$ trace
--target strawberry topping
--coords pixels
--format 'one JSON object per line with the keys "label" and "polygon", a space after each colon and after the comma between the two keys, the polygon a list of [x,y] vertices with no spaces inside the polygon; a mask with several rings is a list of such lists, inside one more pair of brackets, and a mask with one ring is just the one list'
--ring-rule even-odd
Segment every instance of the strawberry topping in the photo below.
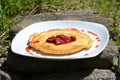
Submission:
{"label": "strawberry topping", "polygon": [[70,37],[63,35],[57,35],[55,36],[49,37],[46,41],[46,42],[55,44],[56,45],[64,44],[69,43],[70,43],[76,40],[76,37],[74,36],[70,36]]}

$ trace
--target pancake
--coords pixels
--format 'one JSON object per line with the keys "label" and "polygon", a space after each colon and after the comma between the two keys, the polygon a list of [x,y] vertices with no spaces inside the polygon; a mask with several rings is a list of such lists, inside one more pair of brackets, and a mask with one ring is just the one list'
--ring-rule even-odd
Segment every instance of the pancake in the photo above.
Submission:
{"label": "pancake", "polygon": [[[38,51],[43,54],[52,55],[68,55],[73,54],[80,51],[89,49],[92,45],[93,44],[93,40],[86,34],[73,30],[67,29],[58,29],[54,30],[50,30],[45,32],[35,33],[31,35],[28,41],[29,45],[30,46],[37,51]],[[60,38],[63,37],[63,39]]]}

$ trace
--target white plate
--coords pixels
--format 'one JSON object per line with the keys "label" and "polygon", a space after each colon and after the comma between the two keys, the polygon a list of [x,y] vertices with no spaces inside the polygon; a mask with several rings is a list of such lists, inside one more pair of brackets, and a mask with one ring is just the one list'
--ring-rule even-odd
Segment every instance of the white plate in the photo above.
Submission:
{"label": "white plate", "polygon": [[[80,21],[64,20],[60,20],[56,21],[48,21],[35,23],[27,27],[22,30],[16,35],[12,41],[11,48],[11,49],[14,53],[19,54],[25,56],[29,56],[38,58],[55,59],[74,59],[87,58],[91,58],[96,56],[101,53],[106,46],[109,40],[109,33],[105,26],[101,24],[89,22]],[[58,29],[63,28],[75,28],[79,30],[84,33],[88,34],[94,41],[93,45],[92,46],[89,50],[84,50],[80,52],[70,55],[62,56],[49,56],[38,54],[37,52],[30,50],[30,52],[34,55],[32,55],[26,51],[26,47],[27,47],[28,40],[31,34],[38,32],[48,31],[48,30],[52,29],[56,29],[60,28]]]}

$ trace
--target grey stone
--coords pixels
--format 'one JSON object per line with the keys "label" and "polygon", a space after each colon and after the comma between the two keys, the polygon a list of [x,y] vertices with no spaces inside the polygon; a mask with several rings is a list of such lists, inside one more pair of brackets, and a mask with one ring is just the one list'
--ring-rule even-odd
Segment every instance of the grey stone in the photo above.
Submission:
{"label": "grey stone", "polygon": [[5,57],[1,57],[0,60],[0,66],[1,68],[2,64],[8,59]]}
{"label": "grey stone", "polygon": [[57,72],[45,73],[41,75],[37,75],[30,78],[30,80],[40,80],[38,79],[43,80],[82,80],[92,72],[92,70],[88,70],[84,71],[69,71]]}
{"label": "grey stone", "polygon": [[34,23],[43,21],[58,20],[76,20],[87,21],[94,22],[98,23],[103,24],[109,29],[112,24],[111,20],[100,16],[97,14],[95,14],[95,12],[91,10],[76,10],[78,11],[73,11],[61,12],[57,13],[59,12],[53,13],[41,13],[39,14],[26,16],[21,22],[16,25],[12,27],[11,27],[10,31],[12,34],[13,35],[14,35],[20,31],[22,29]]}
{"label": "grey stone", "polygon": [[42,72],[60,71],[70,71],[68,70],[72,71],[81,70],[86,70],[96,68],[111,68],[112,65],[111,62],[106,59],[104,59],[100,58],[100,55],[97,56],[92,58],[85,59],[81,59],[65,60],[54,60],[50,59],[34,58],[28,57],[20,55],[18,55],[9,51],[8,57],[6,63],[7,70],[9,70],[15,72],[19,72],[17,73],[22,72],[27,73]]}
{"label": "grey stone", "polygon": [[[18,55],[15,54],[10,51],[9,53],[7,62],[8,68],[17,71],[26,71],[24,72],[31,71],[31,72],[38,71],[51,71],[55,70],[56,71],[58,67],[61,70],[70,69],[74,68],[75,69],[86,69],[86,65],[88,69],[89,68],[110,68],[112,64],[111,61],[113,57],[114,56],[118,56],[119,52],[118,53],[118,49],[115,43],[111,38],[109,42],[109,43],[106,48],[105,48],[101,54],[91,59],[76,60],[60,61],[50,60],[38,59],[25,57]],[[42,13],[34,15],[30,15],[28,16],[15,26],[13,26],[10,30],[13,35],[14,35],[20,31],[22,29],[23,29],[28,26],[34,23],[43,21],[56,20],[76,20],[87,21],[94,22],[98,23],[103,24],[109,29],[112,24],[111,23],[109,20],[109,19],[103,17],[95,13],[94,11],[90,10],[77,10],[75,11],[60,12],[50,13]],[[16,64],[20,65],[24,65],[22,67],[18,68],[15,67]],[[32,62],[27,62],[27,60],[31,61]],[[72,66],[72,67],[66,67],[68,66]],[[47,66],[50,66],[48,69]],[[55,66],[55,67],[53,70],[54,65]],[[61,66],[64,65],[66,66]],[[55,65],[53,64],[57,64]],[[73,66],[71,65],[75,65]],[[17,58],[14,58],[15,57]],[[28,63],[25,63],[26,62]],[[92,65],[93,64],[95,65]]]}
{"label": "grey stone", "polygon": [[118,47],[117,46],[115,42],[111,39],[110,39],[108,44],[104,50],[103,51],[101,55],[101,58],[108,59],[110,61],[112,61],[113,57],[115,57],[119,55]]}
{"label": "grey stone", "polygon": [[[92,58],[85,59],[69,60],[51,60],[35,58],[27,57],[20,55],[18,55],[14,53],[12,53],[11,49],[10,49],[7,59],[6,63],[7,63],[6,65],[9,71],[10,70],[16,72],[22,72],[26,73],[31,72],[41,72],[56,71],[72,70],[84,70],[98,68],[110,68],[112,67],[112,63],[111,62],[114,56],[118,56],[119,55],[118,50],[118,48],[116,46],[114,41],[110,40],[109,44],[107,46],[100,55],[97,56]],[[16,67],[19,66],[21,67]]]}
{"label": "grey stone", "polygon": [[75,71],[71,72],[73,71],[61,72],[48,73],[50,74],[46,73],[42,75],[37,75],[33,77],[30,78],[30,80],[40,80],[38,79],[45,80],[116,80],[117,79],[115,75],[115,73],[110,70],[106,69],[96,69],[92,70],[80,71],[73,72]]}
{"label": "grey stone", "polygon": [[0,69],[0,80],[26,80],[23,78],[21,78],[21,76],[17,74],[4,70]]}
{"label": "grey stone", "polygon": [[8,76],[10,75],[5,72],[1,70],[0,71],[0,80],[12,80],[10,76]]}
{"label": "grey stone", "polygon": [[82,80],[116,80],[116,79],[115,72],[114,74],[111,70],[99,69],[95,69],[93,72],[84,79]]}
{"label": "grey stone", "polygon": [[[109,43],[106,47],[101,54],[95,57],[86,59],[67,60],[55,60],[43,59],[27,57],[20,55],[18,55],[12,52],[11,49],[9,49],[6,64],[6,70],[19,73],[31,74],[34,73],[40,73],[38,74],[33,76],[29,76],[30,78],[26,80],[40,80],[38,79],[45,80],[61,80],[59,79],[66,80],[82,80],[83,78],[86,80],[88,79],[92,80],[91,77],[92,76],[97,79],[108,79],[108,77],[114,80],[115,78],[114,73],[109,70],[101,70],[102,67],[103,68],[109,69],[113,66],[112,65],[111,61],[114,56],[118,56],[119,52],[118,53],[118,48],[115,43],[111,38],[109,42]],[[14,26],[10,29],[11,35],[15,36],[20,30],[34,23],[43,21],[56,20],[77,20],[94,22],[98,23],[103,24],[109,29],[112,24],[110,19],[105,18],[99,15],[95,12],[91,10],[78,10],[76,11],[59,12],[51,13],[42,13],[34,15],[30,15],[24,18],[21,22]],[[92,73],[92,71],[86,71],[86,70],[90,70],[88,69],[95,69]],[[67,75],[70,70],[72,72],[68,75]],[[81,70],[85,70],[82,74]],[[43,72],[47,74],[43,75],[42,71]],[[46,72],[53,72],[52,74]],[[103,73],[106,76],[104,77],[103,78]],[[99,68],[101,69],[96,69],[94,68]],[[59,73],[54,73],[54,72],[58,72]],[[88,73],[90,74],[85,74]],[[110,77],[108,76],[111,75]],[[42,74],[40,74],[41,72]],[[67,72],[64,72],[65,71]],[[62,75],[64,76],[61,76]]]}
{"label": "grey stone", "polygon": [[[114,49],[115,47],[116,46],[111,44],[114,43],[111,39],[108,45],[104,50],[102,54],[101,52],[101,55],[99,55],[96,57],[88,59],[73,60],[66,60],[68,61],[64,60],[63,61],[59,60],[61,61],[57,60],[59,61],[55,60],[50,60],[38,59],[34,58],[26,57],[19,55],[17,55],[13,53],[10,50],[9,52],[7,62],[7,67],[13,71],[30,72],[37,72],[44,71],[42,72],[46,71],[44,72],[49,71],[53,71],[68,70],[81,70],[85,69],[98,68],[110,68],[112,64],[110,63],[112,62],[110,62],[113,57],[113,56],[117,56],[119,54],[117,50],[117,46],[116,49]],[[20,67],[16,67],[18,66],[22,66]],[[112,49],[112,53],[111,51]],[[28,61],[29,59],[29,63]],[[17,63],[17,66],[16,65]],[[95,65],[92,65],[93,64]]]}
{"label": "grey stone", "polygon": [[57,16],[56,16],[52,13],[41,13],[39,14],[26,16],[25,19],[24,19],[19,23],[11,28],[10,32],[14,35],[24,28],[30,25],[31,24],[38,22],[45,21],[53,20],[57,20]]}

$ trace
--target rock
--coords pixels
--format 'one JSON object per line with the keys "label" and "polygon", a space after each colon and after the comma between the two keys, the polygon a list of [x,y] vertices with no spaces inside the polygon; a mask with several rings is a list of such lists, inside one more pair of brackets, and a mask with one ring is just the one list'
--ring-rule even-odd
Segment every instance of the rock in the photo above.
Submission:
{"label": "rock", "polygon": [[[9,70],[15,71],[31,72],[48,71],[58,71],[58,69],[61,70],[78,70],[96,68],[110,68],[112,65],[111,61],[113,57],[114,56],[118,56],[119,52],[118,53],[118,49],[115,43],[111,38],[109,42],[109,43],[102,53],[99,55],[93,58],[88,59],[72,60],[53,60],[39,59],[27,57],[24,57],[20,55],[17,55],[11,52],[11,50],[10,50],[8,55],[7,66]],[[43,21],[56,20],[80,20],[85,21],[96,22],[102,24],[103,24],[109,29],[112,24],[108,19],[101,16],[97,14],[93,11],[91,10],[77,10],[75,11],[71,11],[55,13],[42,13],[34,15],[31,15],[26,17],[19,23],[10,29],[10,33],[11,31],[12,35],[14,35],[20,31],[22,29],[23,29],[28,26],[34,23]],[[16,63],[17,65],[22,67],[16,67]]]}
{"label": "rock", "polygon": [[119,50],[115,42],[111,39],[110,39],[108,44],[104,50],[103,51],[101,55],[101,58],[108,59],[110,61],[112,61],[113,57],[117,57],[119,54]]}
{"label": "rock", "polygon": [[5,71],[0,69],[0,80],[25,80],[19,76],[18,75],[11,72]]}
{"label": "rock", "polygon": [[28,74],[22,73],[18,75],[18,74],[11,73],[9,72],[5,72],[1,70],[0,71],[0,80],[40,80],[38,79],[43,80],[119,80],[120,77],[118,77],[117,78],[116,73],[112,72],[111,70],[105,69],[93,69],[95,70],[90,69],[90,70],[74,71],[70,71],[54,72],[49,72],[43,73],[41,72],[32,74],[30,73]]}
{"label": "rock", "polygon": [[24,19],[19,23],[16,25],[12,27],[11,27],[10,31],[13,37],[16,33],[17,33],[22,29],[30,25],[31,24],[38,22],[45,21],[53,20],[57,20],[57,16],[52,13],[39,13],[41,14],[32,15],[24,17],[26,18]]}
{"label": "rock", "polygon": [[[106,48],[104,50],[101,54],[93,58],[84,59],[74,60],[52,60],[42,59],[27,57],[20,55],[15,54],[10,50],[9,52],[7,62],[6,60],[8,70],[19,72],[39,72],[56,71],[73,70],[94,69],[92,68],[111,68],[112,64],[110,61],[111,61],[113,56],[117,56],[119,54],[117,46],[116,46],[114,41],[110,39],[110,41]],[[43,21],[56,20],[78,20],[85,21],[96,22],[102,24],[103,24],[109,29],[112,24],[111,23],[108,19],[101,16],[95,13],[94,11],[90,10],[78,10],[76,11],[72,11],[57,13],[42,13],[34,15],[30,15],[26,17],[21,22],[14,26],[10,29],[11,34],[15,36],[21,29],[23,29],[28,26],[34,23]]]}
{"label": "rock", "polygon": [[[18,55],[12,52],[11,49],[9,49],[7,59],[5,66],[5,70],[7,70],[11,72],[22,74],[28,74],[28,78],[24,80],[39,80],[37,79],[46,80],[61,80],[59,79],[66,80],[80,80],[84,79],[87,80],[91,79],[93,75],[94,79],[100,79],[100,78],[104,79],[108,79],[108,77],[114,80],[115,80],[115,74],[111,71],[106,69],[110,69],[112,66],[112,65],[111,61],[114,56],[118,56],[119,52],[118,53],[118,49],[115,43],[111,38],[109,42],[109,43],[106,47],[101,54],[93,58],[84,59],[68,60],[55,60],[43,59],[27,57],[20,55]],[[109,29],[112,24],[109,20],[109,19],[103,17],[95,13],[94,11],[90,10],[78,10],[76,11],[72,11],[57,13],[42,13],[34,15],[30,15],[24,18],[21,22],[14,26],[10,29],[11,35],[13,35],[13,37],[22,29],[34,23],[43,21],[56,20],[77,20],[94,22],[98,23],[103,24]],[[92,69],[95,69],[93,72]],[[15,76],[17,75],[15,74],[14,74]],[[86,71],[81,71],[84,70]],[[108,76],[111,75],[110,77]],[[104,71],[103,69],[104,67]],[[23,80],[22,78],[21,80]],[[98,68],[100,69],[97,69]],[[33,74],[35,75],[32,75]],[[104,75],[106,76],[103,76]]]}
{"label": "rock", "polygon": [[[9,70],[15,72],[31,73],[38,72],[44,72],[59,71],[69,71],[69,70],[73,71],[82,70],[86,70],[96,68],[111,68],[112,65],[110,61],[109,63],[109,61],[105,59],[99,58],[99,56],[93,58],[83,59],[67,60],[57,60],[47,59],[35,58],[27,57],[20,55],[18,55],[14,53],[10,52],[8,55],[7,61],[6,62],[6,66],[7,70]],[[19,66],[21,67],[18,67]]]}
{"label": "rock", "polygon": [[82,80],[116,80],[116,78],[115,73],[114,73],[110,70],[100,69],[102,70],[98,69],[94,69],[94,71],[84,79]]}
{"label": "rock", "polygon": [[76,10],[78,11],[73,11],[61,12],[57,13],[59,12],[53,13],[42,13],[34,15],[30,15],[24,18],[21,22],[16,25],[12,27],[11,27],[10,31],[13,36],[15,36],[16,32],[17,33],[22,29],[34,23],[43,21],[58,20],[76,20],[87,21],[94,22],[98,23],[103,24],[109,29],[112,24],[112,22],[108,19],[100,16],[93,11],[91,10]]}
{"label": "rock", "polygon": [[0,71],[0,80],[11,80],[11,78],[8,74],[1,70]]}
{"label": "rock", "polygon": [[0,60],[0,66],[1,68],[2,64],[8,59],[5,57],[1,57]]}
{"label": "rock", "polygon": [[77,72],[73,71],[70,71],[58,72],[45,73],[41,75],[36,75],[30,78],[30,80],[40,80],[38,79],[43,80],[82,80],[92,72],[92,70],[87,70],[85,71],[75,71]]}
{"label": "rock", "polygon": [[[112,66],[112,62],[111,64],[112,59],[114,56],[118,56],[119,55],[118,50],[118,48],[116,46],[114,41],[112,40],[110,40],[108,45],[107,46],[100,55],[97,56],[93,58],[84,59],[68,60],[54,60],[44,59],[34,58],[22,56],[23,55],[18,55],[14,53],[13,54],[10,48],[9,51],[10,49],[7,59],[6,64],[7,70],[9,70],[15,72],[22,72],[27,73],[42,72],[57,71],[76,70],[74,71],[79,70],[84,70],[98,68],[111,68]],[[16,67],[19,66],[21,67]]]}
{"label": "rock", "polygon": [[58,74],[58,72],[47,74],[49,73],[46,73],[40,76],[41,75],[37,75],[35,76],[30,78],[30,80],[40,80],[38,79],[45,80],[49,80],[47,79],[52,80],[117,80],[116,75],[115,77],[115,73],[110,70],[106,69],[94,69],[94,70],[80,71],[75,72],[73,71],[74,72],[70,71],[64,72],[59,72]]}

